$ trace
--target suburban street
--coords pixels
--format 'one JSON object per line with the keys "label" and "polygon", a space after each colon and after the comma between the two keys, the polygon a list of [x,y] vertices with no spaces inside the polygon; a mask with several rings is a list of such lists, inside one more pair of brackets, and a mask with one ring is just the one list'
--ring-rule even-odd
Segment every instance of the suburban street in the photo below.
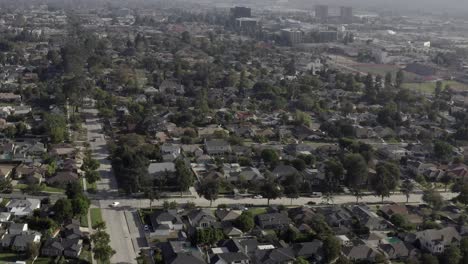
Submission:
{"label": "suburban street", "polygon": [[[148,208],[150,205],[150,200],[146,199],[124,198],[119,195],[117,183],[112,171],[111,161],[107,159],[109,154],[103,130],[102,124],[96,116],[98,111],[89,108],[86,113],[92,113],[94,117],[86,119],[87,136],[94,158],[100,162],[99,170],[102,179],[97,183],[97,194],[88,194],[93,201],[92,206],[101,208],[102,216],[107,226],[107,231],[111,238],[111,247],[117,252],[112,258],[110,263],[137,263],[136,259],[141,249],[148,246],[145,238],[145,234],[137,212],[137,208]],[[325,202],[332,204],[348,204],[357,202],[355,196],[349,195],[336,195],[332,200],[326,201],[321,198],[301,197],[297,199],[282,198],[270,201],[270,204],[283,205],[303,205],[312,202],[318,205]],[[163,205],[164,201],[174,201],[181,205],[194,202],[197,206],[206,207],[210,206],[210,201],[198,196],[194,190],[191,190],[191,197],[174,197],[157,200],[152,203],[153,206],[159,206]],[[242,198],[235,198],[223,197],[213,201],[212,206],[215,207],[220,204],[233,205],[241,205],[264,206],[268,203],[266,199],[255,199],[250,197]],[[396,193],[390,197],[385,198],[384,202],[390,202],[403,203],[407,200],[406,196],[400,193]],[[371,195],[366,195],[358,200],[364,203],[380,203],[382,198]],[[422,193],[415,193],[410,196],[409,203],[422,203]],[[445,200],[452,199],[456,194],[448,192],[441,193]],[[115,202],[120,202],[116,208],[110,205]]]}
{"label": "suburban street", "polygon": [[[100,200],[102,207],[108,206],[117,200],[120,204],[121,209],[144,208],[148,208],[151,202],[147,199],[116,199]],[[242,199],[224,198],[220,198],[212,202],[212,206],[215,207],[220,204],[233,205],[237,204],[242,205],[247,204],[257,206],[264,206],[268,203],[266,199],[243,198]],[[170,198],[153,201],[152,206],[161,206],[164,201],[174,201],[179,204],[194,203],[198,206],[205,207],[210,206],[210,201],[203,198],[185,198],[173,197],[175,198]],[[300,197],[300,198],[292,200],[288,198],[283,198],[270,201],[270,204],[280,205],[278,204],[287,205],[294,205],[298,206],[307,204],[309,202],[314,202],[318,205],[323,202],[325,202],[323,198],[318,198]],[[349,195],[339,195],[334,197],[333,201],[329,201],[330,204],[348,204],[357,202],[355,196]],[[384,199],[384,203],[406,203],[406,196],[402,194],[396,194]],[[361,203],[381,203],[381,197],[370,195],[364,196],[358,201]],[[412,194],[409,199],[409,203],[422,203],[422,194]],[[448,192],[441,194],[445,200],[451,199],[458,194]]]}
{"label": "suburban street", "polygon": [[[141,224],[138,223],[138,216],[134,208],[127,208],[121,207],[113,208],[109,205],[113,202],[104,201],[100,202],[98,201],[93,203],[93,206],[100,207],[103,219],[106,223],[107,232],[110,236],[111,240],[111,247],[117,252],[112,258],[110,263],[137,263],[136,259],[140,251],[140,248],[146,246],[144,235]],[[101,176],[101,180],[97,184],[97,195],[100,197],[110,197],[118,195],[118,189],[116,180],[112,172],[111,162],[107,159],[109,155],[104,135],[102,132],[102,125],[97,117],[86,119],[87,134],[91,149],[93,153],[93,157],[100,162],[100,166],[98,170]],[[91,109],[87,112],[96,115],[97,110]]]}

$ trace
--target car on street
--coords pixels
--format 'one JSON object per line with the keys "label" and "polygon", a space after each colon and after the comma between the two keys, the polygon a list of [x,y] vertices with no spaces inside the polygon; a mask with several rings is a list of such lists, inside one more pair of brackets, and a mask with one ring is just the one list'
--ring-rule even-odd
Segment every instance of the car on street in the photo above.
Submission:
{"label": "car on street", "polygon": [[322,193],[320,192],[312,192],[310,196],[311,197],[315,198],[319,198],[322,197]]}
{"label": "car on street", "polygon": [[116,207],[120,205],[120,203],[118,202],[112,202],[114,203],[110,204],[110,207]]}
{"label": "car on street", "polygon": [[261,195],[256,195],[252,198],[257,199],[263,199],[263,196]]}
{"label": "car on street", "polygon": [[144,225],[144,231],[148,231],[147,232],[149,231],[149,226],[148,225]]}

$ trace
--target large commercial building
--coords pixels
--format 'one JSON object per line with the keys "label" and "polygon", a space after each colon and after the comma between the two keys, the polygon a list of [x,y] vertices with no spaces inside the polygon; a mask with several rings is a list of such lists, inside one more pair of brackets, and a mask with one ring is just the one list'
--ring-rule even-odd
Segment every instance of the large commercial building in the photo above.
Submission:
{"label": "large commercial building", "polygon": [[246,31],[255,31],[257,28],[259,20],[257,18],[253,18],[244,17],[240,18],[237,18],[236,21],[236,27],[240,30],[245,32]]}
{"label": "large commercial building", "polygon": [[282,29],[281,32],[282,37],[288,45],[294,46],[295,45],[303,42],[303,33],[301,30],[288,28],[289,29]]}
{"label": "large commercial building", "polygon": [[230,13],[232,18],[234,18],[234,19],[247,17],[247,18],[251,17],[251,8],[243,7],[234,7],[230,9]]}
{"label": "large commercial building", "polygon": [[352,7],[347,6],[343,6],[341,7],[340,8],[340,18],[342,23],[351,23],[353,20],[353,11]]}
{"label": "large commercial building", "polygon": [[328,11],[329,13],[328,6],[326,5],[319,5],[315,6],[315,17],[321,22],[326,22],[328,19]]}

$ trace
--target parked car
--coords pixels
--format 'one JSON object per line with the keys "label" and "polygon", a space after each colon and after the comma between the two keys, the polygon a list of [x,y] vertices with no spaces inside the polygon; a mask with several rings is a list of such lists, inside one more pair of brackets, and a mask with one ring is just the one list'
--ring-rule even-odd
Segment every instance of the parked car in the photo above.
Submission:
{"label": "parked car", "polygon": [[263,199],[263,196],[261,195],[256,195],[252,198],[257,199]]}
{"label": "parked car", "polygon": [[148,225],[144,225],[144,231],[149,231],[149,226]]}
{"label": "parked car", "polygon": [[120,205],[120,202],[114,202],[109,206],[112,207],[116,207]]}

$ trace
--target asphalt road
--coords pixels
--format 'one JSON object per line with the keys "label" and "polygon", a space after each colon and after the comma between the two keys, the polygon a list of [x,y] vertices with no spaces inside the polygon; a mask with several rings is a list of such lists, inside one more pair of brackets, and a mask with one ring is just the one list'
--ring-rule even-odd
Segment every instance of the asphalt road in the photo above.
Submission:
{"label": "asphalt road", "polygon": [[[101,209],[103,219],[106,223],[106,230],[110,236],[110,245],[117,252],[111,259],[111,263],[137,263],[136,259],[140,251],[140,248],[145,246],[144,234],[141,226],[134,217],[135,209],[112,208],[109,206],[112,202],[106,202],[103,203],[99,202],[98,205]],[[98,170],[101,176],[101,180],[97,184],[97,190],[99,197],[110,197],[118,195],[118,189],[117,182],[113,173],[110,161],[107,159],[109,153],[104,135],[102,132],[102,124],[99,119],[94,117],[86,119],[86,124],[88,140],[91,149],[93,153],[93,157],[100,162],[100,166]]]}
{"label": "asphalt road", "polygon": [[[107,200],[104,199],[100,201],[103,206],[107,206],[116,201],[120,203],[119,207],[123,210],[128,210],[136,208],[148,208],[150,204],[149,199],[121,199],[117,198],[116,200]],[[250,204],[258,206],[266,205],[268,200],[262,199],[244,198],[240,199],[226,198],[220,198],[212,202],[212,206],[215,207],[220,204]],[[196,198],[178,198],[174,198],[162,199],[153,201],[152,206],[161,206],[164,201],[174,201],[179,204],[194,203],[198,206],[206,207],[210,206],[210,201],[200,197]],[[303,197],[296,199],[283,198],[279,199],[271,200],[269,204],[295,205],[300,206],[312,201],[318,204],[325,202],[323,198],[316,198]],[[340,195],[334,197],[333,201],[329,201],[329,203],[336,204],[347,204],[356,202],[355,196],[349,195]],[[384,199],[384,203],[406,203],[406,196],[402,194],[395,194]],[[380,203],[382,198],[373,195],[367,195],[358,200],[361,203]],[[410,196],[409,203],[423,203],[422,198],[422,194],[413,194]],[[456,196],[456,193],[445,192],[441,194],[445,200],[449,200]]]}

